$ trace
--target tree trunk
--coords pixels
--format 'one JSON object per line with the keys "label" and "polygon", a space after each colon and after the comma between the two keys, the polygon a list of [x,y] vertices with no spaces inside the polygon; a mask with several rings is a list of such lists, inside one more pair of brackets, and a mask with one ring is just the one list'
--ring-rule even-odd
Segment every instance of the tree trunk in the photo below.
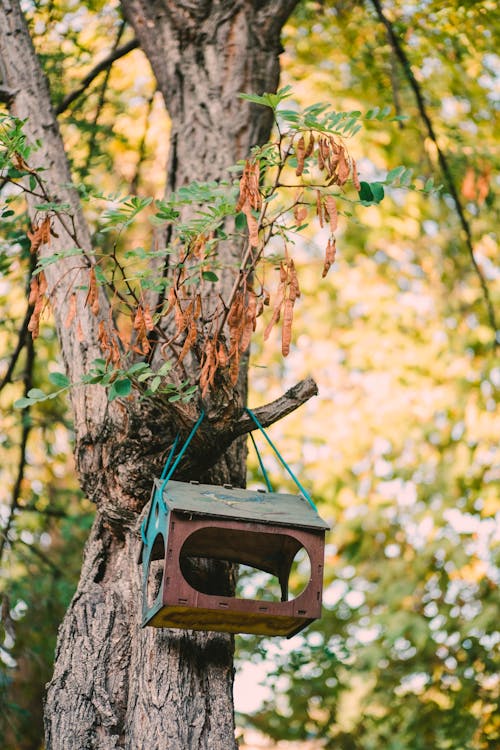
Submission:
{"label": "tree trunk", "polygon": [[[101,387],[75,388],[72,402],[75,419],[76,461],[83,489],[96,504],[96,518],[85,552],[80,582],[59,633],[54,676],[48,687],[46,706],[46,738],[48,750],[124,749],[131,750],[230,750],[235,747],[232,695],[233,673],[233,639],[229,635],[140,627],[141,609],[138,520],[149,498],[150,486],[185,415],[158,400],[140,403],[133,398],[108,404]],[[237,92],[275,91],[279,77],[280,29],[297,0],[221,0],[215,1],[123,0],[123,9],[151,63],[173,122],[167,184],[168,191],[193,180],[227,179],[226,167],[247,155],[251,146],[268,138],[270,123],[269,112],[238,100]],[[108,302],[102,297],[98,316],[91,314],[80,291],[79,322],[85,334],[81,342],[65,324],[70,294],[93,263],[89,233],[74,190],[69,189],[69,171],[46,82],[34,52],[17,0],[2,0],[0,7],[0,54],[3,61],[3,83],[12,91],[12,112],[27,120],[27,131],[33,140],[40,137],[43,143],[33,166],[43,165],[50,194],[71,204],[78,242],[86,251],[87,266],[70,274],[70,261],[50,267],[47,276],[63,357],[72,381],[77,381],[99,353],[97,324],[108,319]],[[209,421],[193,445],[187,464],[191,476],[243,486],[245,479],[245,448],[235,437],[252,429],[240,415],[245,396],[246,365],[244,361],[235,395],[224,415],[215,397]],[[241,249],[229,244],[222,248],[224,266],[233,269],[223,276],[213,295],[227,293]],[[312,394],[293,393],[269,415],[268,424]],[[63,225],[58,227],[59,238],[42,250],[46,254],[75,243]]]}

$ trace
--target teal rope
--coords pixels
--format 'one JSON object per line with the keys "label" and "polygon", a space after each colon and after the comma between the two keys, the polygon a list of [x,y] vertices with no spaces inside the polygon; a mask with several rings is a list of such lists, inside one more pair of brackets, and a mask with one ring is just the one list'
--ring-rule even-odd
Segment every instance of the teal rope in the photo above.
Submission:
{"label": "teal rope", "polygon": [[245,407],[245,411],[248,413],[262,433],[280,461],[283,466],[289,474],[305,498],[316,512],[318,512],[317,508],[308,492],[307,491],[300,482],[267,434],[263,427],[254,413],[249,408]]}
{"label": "teal rope", "polygon": [[183,446],[169,470],[164,477],[163,482],[159,491],[162,497],[164,489],[184,455],[191,441],[199,427],[205,415],[205,411],[202,409],[200,416],[191,431]]}
{"label": "teal rope", "polygon": [[[167,473],[171,463],[178,443],[180,438],[180,434],[178,433],[171,448],[164,467],[160,476],[160,480],[164,479]],[[163,499],[163,487],[161,493],[156,489],[156,495],[158,498],[164,512],[167,510],[166,505]]]}
{"label": "teal rope", "polygon": [[261,471],[263,475],[267,488],[268,492],[273,492],[273,488],[269,479],[267,472],[263,463],[261,455],[259,451],[255,440],[252,433],[250,431],[250,437],[254,447],[257,456]]}
{"label": "teal rope", "polygon": [[[186,451],[190,443],[202,421],[206,412],[202,409],[200,416],[195,424],[174,462],[170,467],[180,436],[181,435],[177,434],[159,479],[163,481],[161,487],[156,490],[156,496],[158,496],[163,510],[166,511],[166,506],[162,496],[166,485],[170,479]],[[141,523],[141,537],[144,544],[147,545],[147,540],[145,530],[149,514]]]}
{"label": "teal rope", "polygon": [[179,432],[176,437],[172,446],[159,480],[163,480],[167,472],[171,462],[177,446],[180,436]]}

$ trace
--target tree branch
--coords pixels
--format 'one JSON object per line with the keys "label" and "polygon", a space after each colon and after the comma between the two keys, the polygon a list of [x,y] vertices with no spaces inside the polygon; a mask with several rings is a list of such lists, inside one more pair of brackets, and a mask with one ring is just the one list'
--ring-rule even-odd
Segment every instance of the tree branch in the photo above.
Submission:
{"label": "tree branch", "polygon": [[[26,345],[27,340],[31,338],[28,334],[28,326],[34,309],[33,305],[28,304],[26,311],[25,316],[18,334],[18,340],[14,351],[11,356],[7,370],[0,383],[0,393],[11,380],[16,364],[23,349]],[[36,265],[36,256],[32,254],[30,256],[29,269],[26,287],[26,293],[28,297],[31,278]]]}
{"label": "tree branch", "polygon": [[113,48],[113,50],[91,70],[83,80],[78,88],[68,94],[59,105],[55,109],[57,115],[62,114],[78,98],[82,95],[100,73],[109,69],[115,61],[123,57],[133,50],[139,47],[139,41],[135,38],[119,47]]}
{"label": "tree branch", "polygon": [[[253,410],[260,423],[265,427],[269,426],[293,412],[312,397],[318,394],[317,384],[311,376],[298,383],[276,400],[266,405]],[[257,429],[257,427],[251,416],[244,412],[234,426],[232,433],[233,439]]]}
{"label": "tree branch", "polygon": [[53,571],[54,575],[58,578],[65,578],[65,574],[62,569],[55,564],[50,558],[37,547],[33,544],[30,544],[19,538],[17,542],[27,547],[31,554],[37,557],[48,567]]}
{"label": "tree branch", "polygon": [[45,516],[49,517],[60,518],[69,518],[70,516],[68,513],[62,510],[50,508],[40,509],[33,505],[18,505],[16,509],[20,512],[25,512],[34,513]]}
{"label": "tree branch", "polygon": [[[28,438],[31,430],[31,421],[28,414],[24,412],[20,446],[20,451],[17,474],[12,493],[7,521],[5,527],[2,529],[0,537],[0,564],[8,541],[8,536],[14,520],[15,513],[19,505],[19,499],[22,485],[24,478],[26,463],[26,450]],[[27,356],[24,377],[24,395],[25,397],[32,386],[34,359],[35,359],[34,346],[31,337],[27,337]]]}
{"label": "tree branch", "polygon": [[447,158],[439,145],[432,121],[429,115],[421,88],[414,75],[408,58],[391,23],[383,11],[380,0],[371,0],[373,6],[380,21],[385,26],[390,44],[401,65],[410,86],[414,93],[418,110],[427,130],[428,136],[435,145],[439,163],[458,216],[460,224],[465,235],[465,242],[473,268],[478,278],[486,305],[489,323],[494,333],[494,347],[500,343],[498,335],[498,326],[494,309],[487,283],[475,256],[471,229],[463,208],[451,171]]}
{"label": "tree branch", "polygon": [[[231,423],[219,424],[211,424],[206,419],[202,422],[187,451],[172,478],[182,481],[187,481],[194,476],[198,476],[205,471],[210,472],[234,441],[238,438],[258,429],[256,423],[247,412],[243,411],[237,421]],[[263,427],[267,427],[288,415],[318,393],[317,386],[313,378],[309,377],[298,383],[277,399],[270,403],[252,410]],[[113,509],[106,508],[106,516],[109,521],[112,517]],[[189,428],[186,423],[183,434],[188,435]],[[162,452],[167,453],[167,445]],[[193,427],[193,421],[189,426]]]}
{"label": "tree branch", "polygon": [[0,382],[0,392],[11,381],[14,370],[20,355],[28,339],[28,326],[34,308],[33,305],[28,305],[25,316],[19,331],[17,344],[14,351],[11,356],[7,370]]}

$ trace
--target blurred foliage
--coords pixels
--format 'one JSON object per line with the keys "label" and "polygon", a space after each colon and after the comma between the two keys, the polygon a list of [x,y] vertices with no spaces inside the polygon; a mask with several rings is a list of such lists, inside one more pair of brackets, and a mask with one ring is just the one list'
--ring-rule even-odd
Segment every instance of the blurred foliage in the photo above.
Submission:
{"label": "blurred foliage", "polygon": [[[253,402],[267,400],[295,379],[312,373],[319,383],[320,397],[270,431],[333,525],[327,541],[324,617],[286,644],[239,637],[240,670],[244,674],[246,660],[262,666],[265,701],[260,709],[241,719],[277,739],[318,740],[321,747],[348,750],[492,749],[500,746],[499,582],[500,578],[498,409],[500,372],[479,284],[474,274],[451,199],[388,191],[394,200],[364,214],[362,226],[350,220],[338,238],[339,258],[329,283],[317,283],[322,235],[309,238],[318,248],[318,266],[297,269],[309,275],[295,327],[296,347],[285,364],[270,346],[254,351]],[[408,55],[470,222],[478,258],[498,308],[499,279],[494,208],[495,75],[498,70],[493,3],[461,3],[384,3]],[[284,82],[291,85],[301,105],[320,99],[331,101],[341,110],[390,105],[407,119],[399,126],[374,132],[367,123],[355,143],[361,179],[378,179],[393,163],[402,163],[442,182],[434,148],[419,119],[414,97],[388,44],[385,29],[374,20],[371,3],[305,3],[287,30]]]}
{"label": "blurred foliage", "polygon": [[[292,351],[283,362],[275,332],[266,346],[256,337],[251,370],[252,407],[279,395],[298,378],[311,373],[319,383],[320,397],[272,428],[271,435],[332,524],[327,544],[324,618],[288,642],[238,638],[239,669],[244,675],[245,663],[260,663],[267,677],[269,699],[252,716],[240,717],[276,739],[318,739],[325,747],[346,750],[421,750],[493,750],[500,745],[498,590],[500,564],[497,407],[500,376],[484,302],[449,194],[430,197],[389,187],[389,199],[339,224],[337,261],[326,280],[320,278],[326,234],[309,234],[307,252],[298,242],[296,251],[303,294],[296,313]],[[77,581],[83,544],[92,518],[92,507],[79,493],[71,459],[71,426],[63,399],[39,403],[22,413],[10,408],[26,387],[27,350],[22,351],[11,382],[0,391],[0,517],[5,530],[12,514],[1,565],[0,736],[5,750],[41,747],[41,698],[50,672],[57,627]],[[471,225],[476,256],[498,308],[499,274],[495,266],[494,165],[498,28],[494,1],[387,2],[383,5],[407,53]],[[286,29],[283,84],[291,84],[299,107],[323,100],[344,111],[390,106],[406,120],[381,128],[369,124],[349,143],[364,181],[383,180],[389,168],[400,163],[441,184],[434,145],[421,124],[413,95],[370,1],[302,2]],[[131,192],[162,199],[169,121],[143,54],[137,49],[100,76],[60,117],[75,176],[83,190]],[[49,73],[54,101],[58,106],[118,40],[121,45],[133,36],[122,23],[117,3],[40,0],[27,4],[35,44]],[[3,214],[0,227],[0,379],[7,370],[26,311],[25,290],[29,264],[25,216]],[[48,373],[61,370],[53,327],[46,319],[36,344],[31,386],[44,387]],[[132,227],[127,243],[148,247],[152,240],[145,221]],[[263,451],[276,486],[290,489],[264,446]],[[12,502],[22,455],[24,468],[17,498]],[[95,226],[92,200],[86,202],[87,219]],[[105,252],[107,235],[95,234],[95,242]],[[251,480],[258,472],[252,458]]]}

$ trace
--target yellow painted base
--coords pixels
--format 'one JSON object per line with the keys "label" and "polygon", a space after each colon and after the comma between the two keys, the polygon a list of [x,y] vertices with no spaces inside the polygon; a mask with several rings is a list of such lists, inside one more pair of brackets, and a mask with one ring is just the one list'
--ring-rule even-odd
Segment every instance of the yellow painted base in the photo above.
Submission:
{"label": "yellow painted base", "polygon": [[181,606],[164,606],[147,621],[142,624],[157,627],[175,628],[233,633],[246,633],[258,635],[277,636],[292,636],[311,623],[314,619],[299,617],[268,615],[264,613],[250,613],[230,611],[226,609],[216,610],[205,608],[196,608]]}

